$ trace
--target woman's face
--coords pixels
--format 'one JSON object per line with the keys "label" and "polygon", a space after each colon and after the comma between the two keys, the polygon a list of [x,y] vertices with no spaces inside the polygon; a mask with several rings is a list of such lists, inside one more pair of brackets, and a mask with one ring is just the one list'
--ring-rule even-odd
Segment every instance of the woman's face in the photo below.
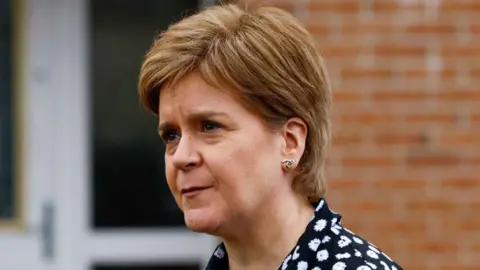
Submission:
{"label": "woman's face", "polygon": [[281,131],[276,132],[268,130],[259,117],[247,110],[226,91],[222,91],[210,86],[195,72],[186,77],[173,89],[163,89],[160,96],[159,117],[159,132],[166,145],[165,160],[167,183],[177,203],[184,213],[186,225],[193,231],[219,234],[246,219],[252,218],[256,210],[271,200],[272,196],[278,195],[279,189],[290,188],[290,184],[286,178],[280,162],[285,158],[284,151],[286,143]]}

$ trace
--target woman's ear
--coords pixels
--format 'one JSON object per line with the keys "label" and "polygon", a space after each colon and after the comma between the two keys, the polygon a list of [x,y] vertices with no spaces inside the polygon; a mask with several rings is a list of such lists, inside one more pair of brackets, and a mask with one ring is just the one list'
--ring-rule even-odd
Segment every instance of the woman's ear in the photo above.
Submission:
{"label": "woman's ear", "polygon": [[285,158],[294,159],[298,162],[302,156],[305,150],[305,146],[308,132],[308,127],[306,123],[302,119],[297,117],[293,117],[288,120],[284,125],[282,129],[282,135],[285,142],[283,151],[282,152]]}

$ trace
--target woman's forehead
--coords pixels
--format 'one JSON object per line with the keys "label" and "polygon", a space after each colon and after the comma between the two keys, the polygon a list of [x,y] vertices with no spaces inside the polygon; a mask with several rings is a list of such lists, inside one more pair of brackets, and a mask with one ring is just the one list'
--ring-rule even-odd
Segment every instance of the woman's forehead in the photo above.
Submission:
{"label": "woman's forehead", "polygon": [[232,95],[231,91],[226,91],[212,86],[205,82],[201,76],[193,72],[191,75],[187,76],[181,80],[173,87],[162,89],[159,96],[160,112],[164,111],[168,111],[177,107],[182,109],[196,112],[201,111],[211,111],[218,110],[228,104],[228,107],[236,107],[235,103],[239,101]]}

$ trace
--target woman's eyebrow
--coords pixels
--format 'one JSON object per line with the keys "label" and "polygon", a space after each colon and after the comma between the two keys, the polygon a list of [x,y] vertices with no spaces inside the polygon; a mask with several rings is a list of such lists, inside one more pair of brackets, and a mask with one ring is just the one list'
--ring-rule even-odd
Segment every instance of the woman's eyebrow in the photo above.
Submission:
{"label": "woman's eyebrow", "polygon": [[[207,118],[216,117],[229,117],[229,114],[222,112],[211,110],[206,110],[204,111],[193,111],[189,113],[188,118],[189,121],[195,121],[202,120]],[[158,133],[160,134],[167,130],[174,129],[175,125],[167,121],[163,122],[158,125]]]}
{"label": "woman's eyebrow", "polygon": [[202,119],[213,117],[218,117],[218,116],[222,117],[226,117],[230,116],[226,113],[224,112],[222,112],[211,110],[206,110],[202,111],[194,111],[190,112],[188,118],[195,119],[193,120]]}

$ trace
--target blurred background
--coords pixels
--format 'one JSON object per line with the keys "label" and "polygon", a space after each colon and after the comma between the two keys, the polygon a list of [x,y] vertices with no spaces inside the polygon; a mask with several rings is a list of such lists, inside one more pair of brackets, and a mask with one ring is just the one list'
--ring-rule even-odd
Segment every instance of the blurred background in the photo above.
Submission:
{"label": "blurred background", "polygon": [[[0,0],[0,270],[202,270],[217,243],[217,239],[188,232],[164,180],[163,149],[156,132],[156,119],[139,105],[136,88],[141,59],[156,35],[180,18],[216,2],[205,0]],[[334,142],[328,163],[329,191],[326,197],[333,209],[344,216],[343,223],[353,231],[370,240],[409,270],[480,270],[480,75],[480,0],[272,0],[268,1],[242,0],[251,4],[266,2],[290,11],[302,21],[317,40],[319,49],[326,61],[333,85],[334,107],[333,120]]]}

